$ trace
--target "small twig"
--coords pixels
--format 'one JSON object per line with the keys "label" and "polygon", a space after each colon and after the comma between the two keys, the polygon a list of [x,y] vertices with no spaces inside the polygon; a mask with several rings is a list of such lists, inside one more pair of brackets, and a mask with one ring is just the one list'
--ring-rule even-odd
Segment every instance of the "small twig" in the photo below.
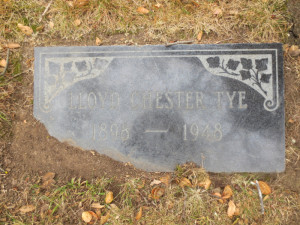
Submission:
{"label": "small twig", "polygon": [[179,41],[172,43],[168,43],[164,45],[167,47],[169,47],[174,45],[183,44],[191,44],[195,41],[189,40],[191,41]]}
{"label": "small twig", "polygon": [[12,77],[7,80],[8,82],[17,77],[21,75],[30,71],[31,69],[24,71],[17,74],[16,74]]}
{"label": "small twig", "polygon": [[4,70],[0,75],[1,76],[5,75],[6,72],[8,67],[9,62],[9,58],[10,50],[8,47],[7,52],[6,64]]}
{"label": "small twig", "polygon": [[39,19],[39,22],[41,22],[44,15],[46,14],[50,7],[53,1],[54,0],[51,0],[47,6],[42,14]]}
{"label": "small twig", "polygon": [[255,185],[258,191],[259,198],[260,200],[261,210],[261,214],[264,214],[264,206],[263,202],[262,193],[258,182],[257,179],[255,183],[253,182],[250,183],[253,185]]}

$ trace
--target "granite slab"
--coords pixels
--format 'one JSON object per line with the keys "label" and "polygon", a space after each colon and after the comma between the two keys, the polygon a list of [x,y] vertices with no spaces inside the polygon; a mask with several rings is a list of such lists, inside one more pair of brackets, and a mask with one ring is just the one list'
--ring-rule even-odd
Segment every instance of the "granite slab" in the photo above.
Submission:
{"label": "granite slab", "polygon": [[149,171],[171,171],[179,164],[192,161],[212,172],[280,172],[285,170],[285,136],[283,63],[282,44],[236,44],[214,45],[134,46],[68,47],[35,47],[34,94],[34,116],[45,125],[50,135],[63,142],[88,150],[95,150],[112,158],[124,162],[130,162],[138,168]]}

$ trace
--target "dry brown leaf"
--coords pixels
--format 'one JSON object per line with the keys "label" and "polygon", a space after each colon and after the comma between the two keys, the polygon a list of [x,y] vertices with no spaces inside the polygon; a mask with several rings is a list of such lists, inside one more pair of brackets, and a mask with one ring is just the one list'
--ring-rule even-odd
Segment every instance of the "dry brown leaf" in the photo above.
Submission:
{"label": "dry brown leaf", "polygon": [[233,201],[231,199],[228,204],[228,208],[227,213],[228,217],[230,217],[231,218],[234,214],[236,210],[236,207]]}
{"label": "dry brown leaf", "polygon": [[191,187],[192,187],[192,185],[189,179],[188,179],[184,177],[182,178],[181,179],[179,183],[179,186],[183,188],[186,186]]}
{"label": "dry brown leaf", "polygon": [[108,212],[105,216],[101,216],[100,223],[101,225],[105,224],[108,220],[110,216],[110,212]]}
{"label": "dry brown leaf", "polygon": [[300,50],[298,46],[296,45],[292,45],[289,49],[289,51],[288,52],[290,56],[295,57],[299,56],[300,54]]}
{"label": "dry brown leaf", "polygon": [[199,187],[203,187],[207,190],[208,190],[212,182],[211,181],[209,178],[206,178],[204,181],[198,184]]}
{"label": "dry brown leaf", "polygon": [[240,211],[239,208],[236,207],[234,214],[235,216],[239,216],[240,215]]}
{"label": "dry brown leaf", "polygon": [[21,31],[25,34],[29,36],[33,33],[33,29],[31,27],[23,25],[19,23],[17,26],[18,26]]}
{"label": "dry brown leaf", "polygon": [[3,59],[1,60],[0,61],[0,67],[6,67],[7,62],[5,61],[7,60]]}
{"label": "dry brown leaf", "polygon": [[26,205],[24,206],[23,206],[18,210],[22,213],[27,213],[32,211],[35,210],[36,207],[32,205]]}
{"label": "dry brown leaf", "polygon": [[106,194],[105,201],[106,204],[110,204],[113,200],[113,192],[112,191],[108,191]]}
{"label": "dry brown leaf", "polygon": [[148,14],[149,12],[149,10],[143,7],[138,7],[137,12],[140,14]]}
{"label": "dry brown leaf", "polygon": [[140,220],[142,216],[142,208],[141,206],[137,214],[136,215],[135,219],[138,220]]}
{"label": "dry brown leaf", "polygon": [[222,194],[222,198],[225,199],[226,199],[230,198],[233,194],[231,187],[228,185],[227,186],[226,185]]}
{"label": "dry brown leaf", "polygon": [[203,35],[203,31],[200,31],[197,36],[197,40],[200,41],[201,41]]}
{"label": "dry brown leaf", "polygon": [[142,180],[141,183],[140,182],[137,186],[138,189],[140,189],[144,188],[145,184],[145,180]]}
{"label": "dry brown leaf", "polygon": [[166,185],[167,187],[169,185],[171,176],[169,174],[165,176],[160,178],[160,181]]}
{"label": "dry brown leaf", "polygon": [[220,8],[217,7],[213,9],[213,14],[216,15],[222,15],[223,12],[222,11]]}
{"label": "dry brown leaf", "polygon": [[74,5],[73,1],[66,1],[66,2],[70,7],[74,7]]}
{"label": "dry brown leaf", "polygon": [[96,37],[95,44],[98,46],[102,44],[102,42],[100,38]]}
{"label": "dry brown leaf", "polygon": [[51,20],[48,25],[50,29],[53,29],[54,28],[54,24]]}
{"label": "dry brown leaf", "polygon": [[8,43],[6,46],[6,47],[11,49],[20,48],[20,44],[14,43]]}
{"label": "dry brown leaf", "polygon": [[259,183],[260,191],[261,189],[262,194],[267,195],[269,195],[271,193],[271,189],[268,184],[262,181],[257,182]]}
{"label": "dry brown leaf", "polygon": [[91,211],[85,211],[83,212],[82,213],[82,220],[87,223],[91,222],[93,218],[93,215],[89,212]]}
{"label": "dry brown leaf", "polygon": [[269,199],[269,195],[266,195],[263,199],[263,201],[267,201],[265,200]]}
{"label": "dry brown leaf", "polygon": [[101,209],[105,207],[106,206],[99,204],[101,203],[92,203],[91,206],[92,208]]}
{"label": "dry brown leaf", "polygon": [[95,223],[98,219],[98,218],[97,214],[92,211],[87,211],[92,215],[92,219],[89,223],[88,221],[88,224],[95,224]]}
{"label": "dry brown leaf", "polygon": [[158,3],[154,5],[154,7],[159,8],[163,5],[159,3]]}
{"label": "dry brown leaf", "polygon": [[53,179],[55,177],[55,173],[51,172],[49,172],[45,174],[42,176],[42,181],[45,182],[45,181]]}
{"label": "dry brown leaf", "polygon": [[161,183],[161,181],[159,180],[154,179],[150,184],[150,186],[157,185]]}
{"label": "dry brown leaf", "polygon": [[43,30],[45,26],[43,25],[41,25],[37,27],[36,30],[37,31],[42,31]]}
{"label": "dry brown leaf", "polygon": [[89,2],[89,0],[75,0],[73,4],[75,8],[76,7],[81,7],[86,6]]}
{"label": "dry brown leaf", "polygon": [[43,183],[41,186],[42,189],[46,189],[50,187],[56,183],[54,179],[49,179],[51,180],[47,180],[44,182]]}
{"label": "dry brown leaf", "polygon": [[156,200],[160,200],[158,199],[163,195],[165,190],[164,189],[159,187],[156,187],[152,189],[151,193],[151,197]]}
{"label": "dry brown leaf", "polygon": [[80,19],[76,19],[74,22],[75,27],[76,26],[80,26],[81,24],[81,20]]}

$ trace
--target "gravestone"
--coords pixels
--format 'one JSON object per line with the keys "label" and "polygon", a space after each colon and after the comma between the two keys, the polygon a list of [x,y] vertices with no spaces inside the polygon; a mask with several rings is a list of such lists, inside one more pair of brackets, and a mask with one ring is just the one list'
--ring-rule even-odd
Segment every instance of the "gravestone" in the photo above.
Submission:
{"label": "gravestone", "polygon": [[284,170],[285,166],[284,86],[283,81],[283,60],[281,44],[228,44],[224,45],[197,45],[147,46],[136,47],[124,46],[90,47],[35,47],[34,104],[34,116],[44,124],[50,135],[63,142],[88,150],[95,150],[112,158],[124,162],[130,162],[139,168],[149,171],[172,171],[177,164],[192,161],[212,172],[279,172]]}

